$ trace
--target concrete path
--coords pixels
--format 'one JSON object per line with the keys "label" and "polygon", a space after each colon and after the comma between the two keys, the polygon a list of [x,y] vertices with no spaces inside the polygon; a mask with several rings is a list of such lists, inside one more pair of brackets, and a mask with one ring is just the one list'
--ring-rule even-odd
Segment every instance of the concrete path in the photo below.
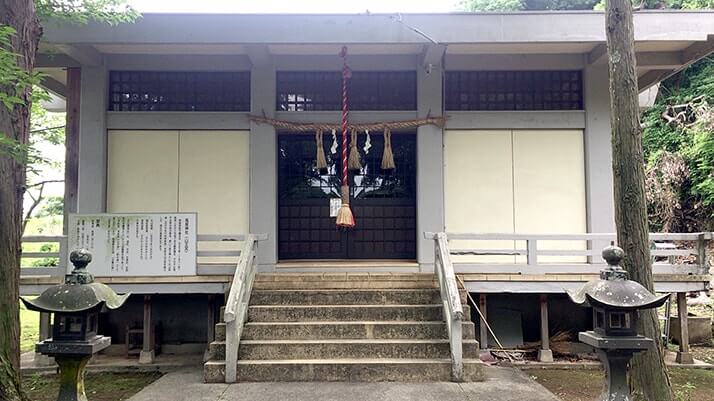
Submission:
{"label": "concrete path", "polygon": [[276,401],[280,400],[301,401],[415,401],[560,401],[553,395],[517,369],[490,367],[485,369],[487,380],[479,383],[392,383],[388,382],[370,383],[321,382],[317,383],[287,383],[283,382],[224,384],[203,384],[201,370],[185,370],[169,373],[144,389],[128,401]]}

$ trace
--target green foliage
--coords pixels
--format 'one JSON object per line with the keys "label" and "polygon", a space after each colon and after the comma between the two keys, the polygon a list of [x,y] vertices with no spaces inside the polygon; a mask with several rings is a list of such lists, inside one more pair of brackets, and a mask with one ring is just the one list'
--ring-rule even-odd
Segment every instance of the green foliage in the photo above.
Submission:
{"label": "green foliage", "polygon": [[[714,131],[710,130],[702,129],[700,130],[695,130],[691,147],[683,149],[683,153],[689,162],[692,173],[692,186],[691,193],[702,200],[704,207],[714,207]],[[714,218],[714,209],[709,217]]]}
{"label": "green foliage", "polygon": [[64,212],[64,198],[61,196],[50,196],[45,199],[44,204],[41,208],[36,215],[36,217],[62,216]]}
{"label": "green foliage", "polygon": [[[521,11],[552,10],[604,10],[605,3],[604,0],[462,0],[460,6],[462,10],[476,12]],[[714,0],[633,0],[634,6],[640,6],[645,9],[714,9]]]}
{"label": "green foliage", "polygon": [[[665,180],[669,183],[677,181],[678,185],[660,185],[664,180],[648,180],[648,199],[650,203],[650,217],[655,227],[669,226],[674,230],[710,230],[714,225],[714,59],[704,59],[662,83],[657,101],[653,107],[645,111],[642,116],[643,130],[643,146],[648,166],[648,177],[663,177],[680,175],[681,181],[669,179]],[[673,155],[681,160],[686,166],[686,171],[677,172],[671,168],[672,164],[662,163],[661,159],[664,154]],[[664,213],[660,211],[677,209],[675,213]]]}
{"label": "green foliage", "polygon": [[11,49],[11,41],[16,32],[13,27],[0,25],[0,87],[5,88],[0,93],[0,103],[9,110],[12,110],[15,106],[24,104],[23,93],[28,86],[37,85],[41,82],[42,74],[28,72],[19,66],[17,62],[19,55],[7,49]]}
{"label": "green foliage", "polygon": [[[32,260],[31,265],[33,267],[57,267],[59,264],[59,259],[54,257],[44,257],[46,258],[36,259]],[[55,243],[45,243],[40,247],[40,252],[59,252],[59,245]]]}
{"label": "green foliage", "polygon": [[479,12],[513,11],[524,10],[523,0],[462,0],[460,6],[464,11]]}
{"label": "green foliage", "polygon": [[85,24],[91,21],[103,22],[113,25],[121,23],[129,23],[133,22],[141,15],[123,0],[35,0],[36,11],[38,15],[42,20],[53,19],[73,23]]}

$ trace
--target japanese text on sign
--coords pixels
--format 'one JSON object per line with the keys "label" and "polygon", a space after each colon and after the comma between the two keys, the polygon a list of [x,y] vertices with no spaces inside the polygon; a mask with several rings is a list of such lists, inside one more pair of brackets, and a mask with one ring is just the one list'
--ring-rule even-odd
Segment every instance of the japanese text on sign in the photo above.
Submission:
{"label": "japanese text on sign", "polygon": [[183,276],[196,274],[196,213],[175,213],[171,214],[76,214],[69,216],[69,243],[68,252],[77,248],[85,248],[93,252],[93,261],[87,269],[96,276],[161,276],[174,275]]}

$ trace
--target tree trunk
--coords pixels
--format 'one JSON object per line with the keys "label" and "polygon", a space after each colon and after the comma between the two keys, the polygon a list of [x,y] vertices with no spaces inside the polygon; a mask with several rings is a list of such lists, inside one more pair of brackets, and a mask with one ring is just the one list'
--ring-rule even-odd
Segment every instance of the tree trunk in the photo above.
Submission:
{"label": "tree trunk", "polygon": [[[624,265],[631,279],[640,283],[652,292],[654,288],[648,238],[649,229],[646,206],[644,162],[639,115],[638,90],[635,60],[632,4],[630,0],[608,0],[606,11],[607,48],[609,64],[609,84],[611,112],[615,215],[618,244],[625,250]],[[640,333],[655,340],[657,349],[636,355],[631,363],[630,384],[635,399],[650,401],[672,401],[673,395],[660,344],[660,330],[656,310],[640,311]]]}
{"label": "tree trunk", "polygon": [[[19,385],[19,275],[21,247],[22,205],[25,183],[25,174],[26,162],[12,157],[6,153],[0,153],[0,401],[25,400]],[[0,24],[10,26],[16,30],[16,34],[11,41],[11,49],[5,49],[18,54],[17,63],[19,67],[27,71],[32,71],[41,31],[40,25],[36,16],[33,0],[0,0]],[[24,101],[24,105],[17,105],[11,110],[0,104],[0,133],[22,145],[28,145],[31,86],[16,94]],[[2,87],[3,92],[14,91],[14,88]]]}

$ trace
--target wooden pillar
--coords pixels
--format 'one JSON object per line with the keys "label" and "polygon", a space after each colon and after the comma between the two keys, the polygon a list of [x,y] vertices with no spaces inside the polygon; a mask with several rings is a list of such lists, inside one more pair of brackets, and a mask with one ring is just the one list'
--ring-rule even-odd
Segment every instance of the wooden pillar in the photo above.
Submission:
{"label": "wooden pillar", "polygon": [[542,344],[538,354],[538,360],[541,362],[553,362],[553,355],[549,343],[549,328],[548,305],[548,298],[547,294],[540,294],[540,322],[541,342]]}
{"label": "wooden pillar", "polygon": [[209,293],[207,303],[207,342],[206,349],[204,353],[204,362],[211,359],[210,349],[210,345],[215,339],[215,321],[216,323],[215,314],[215,295]]}
{"label": "wooden pillar", "polygon": [[479,321],[479,337],[480,345],[481,349],[488,349],[488,330],[484,321],[487,320],[487,294],[479,294],[479,308],[483,316],[483,319]]}
{"label": "wooden pillar", "polygon": [[[42,341],[51,338],[51,330],[50,313],[41,312],[39,315],[39,326],[38,341]],[[36,352],[34,356],[34,362],[36,366],[50,366],[54,363],[54,359],[46,355],[41,354]]]}
{"label": "wooden pillar", "polygon": [[692,355],[690,352],[689,341],[688,322],[687,299],[685,292],[679,292],[677,295],[677,304],[678,308],[680,341],[679,348],[676,357],[676,362],[683,364],[692,364],[694,363]]}
{"label": "wooden pillar", "polygon": [[141,364],[150,364],[154,362],[154,338],[152,316],[151,295],[144,295],[144,308],[143,331],[143,342],[142,349],[140,353],[139,362]]}
{"label": "wooden pillar", "polygon": [[73,213],[77,212],[78,172],[79,166],[79,132],[80,110],[81,76],[81,68],[71,67],[66,70],[67,85],[66,100],[65,154],[65,171],[64,178],[65,182],[64,205],[64,216],[63,233],[68,234],[67,215]]}
{"label": "wooden pillar", "polygon": [[210,343],[215,340],[215,326],[216,322],[215,317],[215,295],[209,293],[208,297],[207,312],[207,342]]}

